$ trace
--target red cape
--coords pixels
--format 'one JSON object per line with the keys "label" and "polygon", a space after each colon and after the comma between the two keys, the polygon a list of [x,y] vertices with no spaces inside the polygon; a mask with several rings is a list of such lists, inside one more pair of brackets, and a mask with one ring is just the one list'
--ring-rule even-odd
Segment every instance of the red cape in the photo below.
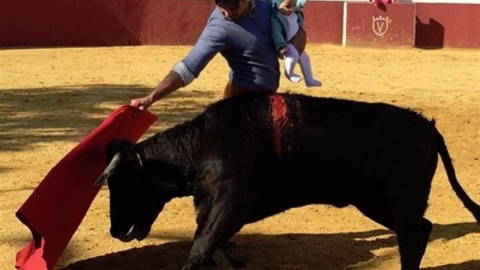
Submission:
{"label": "red cape", "polygon": [[100,188],[92,185],[105,168],[106,155],[105,151],[107,143],[113,139],[125,139],[136,142],[157,119],[154,115],[147,111],[134,115],[136,107],[125,105],[115,111],[72,150],[55,166],[51,170],[27,200],[16,213],[17,217],[31,230],[33,238],[16,256],[16,268],[23,270],[42,270],[53,269],[68,243],[83,219],[87,211]]}

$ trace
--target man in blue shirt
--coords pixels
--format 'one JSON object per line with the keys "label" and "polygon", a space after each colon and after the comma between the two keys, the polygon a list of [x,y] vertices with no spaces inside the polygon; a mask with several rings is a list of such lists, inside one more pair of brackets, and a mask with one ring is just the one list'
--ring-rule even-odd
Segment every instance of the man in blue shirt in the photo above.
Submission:
{"label": "man in blue shirt", "polygon": [[280,75],[279,68],[278,55],[271,39],[271,23],[270,18],[271,2],[267,0],[215,0],[217,7],[212,13],[202,33],[194,47],[184,59],[174,65],[171,71],[153,90],[150,94],[142,98],[132,100],[132,104],[138,104],[141,110],[146,109],[158,100],[182,87],[186,86],[194,80],[217,53],[221,54],[227,62],[230,68],[230,79],[223,96],[228,97],[240,93],[250,91],[257,92],[274,93],[278,88]]}

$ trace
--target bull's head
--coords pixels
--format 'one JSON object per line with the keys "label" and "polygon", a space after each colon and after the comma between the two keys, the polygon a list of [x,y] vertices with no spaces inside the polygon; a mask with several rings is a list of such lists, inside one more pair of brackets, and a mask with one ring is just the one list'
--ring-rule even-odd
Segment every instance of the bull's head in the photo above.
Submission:
{"label": "bull's head", "polygon": [[145,238],[150,231],[151,226],[166,203],[171,199],[153,179],[150,172],[142,162],[141,158],[136,150],[136,145],[127,141],[112,141],[107,148],[107,158],[108,166],[95,183],[95,185],[100,185],[107,180],[110,193],[110,211],[111,227],[110,232],[112,236],[121,240],[121,241],[128,242],[134,239],[141,240]]}

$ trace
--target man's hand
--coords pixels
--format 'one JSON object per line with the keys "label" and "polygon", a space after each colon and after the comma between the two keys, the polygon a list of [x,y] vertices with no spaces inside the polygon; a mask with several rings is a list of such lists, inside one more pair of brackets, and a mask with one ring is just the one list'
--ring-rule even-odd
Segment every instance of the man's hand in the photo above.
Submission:
{"label": "man's hand", "polygon": [[284,56],[288,55],[288,50],[287,46],[283,46],[285,47],[282,47],[278,50],[280,55],[283,57],[286,57]]}
{"label": "man's hand", "polygon": [[148,109],[151,105],[153,103],[151,98],[150,96],[146,96],[146,97],[131,100],[130,105],[138,108],[138,110],[143,111]]}
{"label": "man's hand", "polygon": [[136,99],[131,100],[130,105],[137,107],[139,111],[143,111],[148,109],[153,103],[162,98],[173,92],[183,86],[183,82],[179,74],[174,71],[170,71],[164,79],[154,88],[150,94],[144,97]]}

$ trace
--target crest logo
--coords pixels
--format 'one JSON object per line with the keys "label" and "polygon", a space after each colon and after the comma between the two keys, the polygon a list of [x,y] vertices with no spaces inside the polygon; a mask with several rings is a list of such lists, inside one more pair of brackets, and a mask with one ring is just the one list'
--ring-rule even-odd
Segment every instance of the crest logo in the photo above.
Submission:
{"label": "crest logo", "polygon": [[376,17],[372,17],[372,29],[375,34],[380,37],[384,36],[388,30],[391,20],[388,16],[384,17],[380,15],[381,16]]}

